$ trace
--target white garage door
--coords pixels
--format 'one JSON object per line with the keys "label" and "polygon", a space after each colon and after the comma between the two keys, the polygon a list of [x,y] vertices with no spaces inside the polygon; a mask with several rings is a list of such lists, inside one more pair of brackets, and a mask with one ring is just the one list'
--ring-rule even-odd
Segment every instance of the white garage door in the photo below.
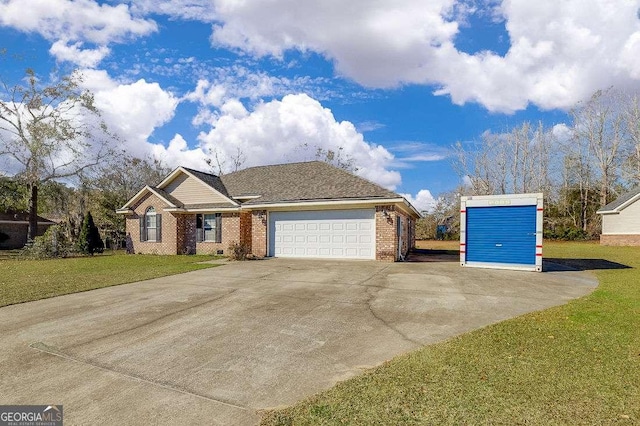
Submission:
{"label": "white garage door", "polygon": [[303,211],[295,212],[269,212],[269,252],[271,256],[282,257],[338,258],[375,259],[375,209],[350,210]]}

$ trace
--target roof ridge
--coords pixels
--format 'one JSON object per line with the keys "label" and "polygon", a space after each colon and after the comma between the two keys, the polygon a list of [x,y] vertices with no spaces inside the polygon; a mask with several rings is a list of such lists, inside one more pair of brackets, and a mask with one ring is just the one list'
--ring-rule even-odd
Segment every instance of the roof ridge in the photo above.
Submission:
{"label": "roof ridge", "polygon": [[203,174],[214,177],[219,177],[217,178],[221,177],[212,173],[204,172],[200,170],[195,169],[184,166],[179,166],[186,170],[191,171],[189,172],[194,172]]}
{"label": "roof ridge", "polygon": [[272,164],[267,164],[248,167],[228,173],[221,175],[221,177],[230,175],[247,170],[251,170],[256,169],[270,167],[281,167],[301,164],[318,163],[322,163],[331,166],[330,164],[321,160],[310,160],[308,161],[300,161],[284,163]]}

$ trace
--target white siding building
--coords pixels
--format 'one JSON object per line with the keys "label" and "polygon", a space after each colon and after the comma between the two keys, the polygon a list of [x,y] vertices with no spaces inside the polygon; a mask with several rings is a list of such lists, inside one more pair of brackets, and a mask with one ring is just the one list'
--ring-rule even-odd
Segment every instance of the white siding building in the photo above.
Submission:
{"label": "white siding building", "polygon": [[602,231],[600,241],[602,245],[640,246],[640,187],[639,187],[623,195],[611,203],[600,209],[597,213],[602,215]]}

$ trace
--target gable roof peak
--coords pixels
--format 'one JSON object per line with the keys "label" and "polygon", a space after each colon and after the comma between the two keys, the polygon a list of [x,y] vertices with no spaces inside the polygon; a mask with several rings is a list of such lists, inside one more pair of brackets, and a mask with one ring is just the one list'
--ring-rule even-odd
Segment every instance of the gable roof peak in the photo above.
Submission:
{"label": "gable roof peak", "polygon": [[638,186],[623,194],[619,197],[610,203],[599,209],[596,213],[600,214],[611,213],[616,213],[622,210],[632,203],[636,201],[640,196],[640,186]]}

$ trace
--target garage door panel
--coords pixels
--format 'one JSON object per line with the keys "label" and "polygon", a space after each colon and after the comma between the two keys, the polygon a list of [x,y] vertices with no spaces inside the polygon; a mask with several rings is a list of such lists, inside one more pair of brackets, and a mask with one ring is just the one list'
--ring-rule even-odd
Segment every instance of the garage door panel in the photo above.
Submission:
{"label": "garage door panel", "polygon": [[374,221],[375,213],[373,209],[362,209],[358,210],[338,210],[294,212],[271,212],[269,222],[269,253],[276,256],[305,257],[351,258],[360,258],[373,259],[375,254],[374,245]]}
{"label": "garage door panel", "polygon": [[356,235],[347,235],[346,238],[346,243],[351,243],[349,244],[358,243],[358,236]]}

